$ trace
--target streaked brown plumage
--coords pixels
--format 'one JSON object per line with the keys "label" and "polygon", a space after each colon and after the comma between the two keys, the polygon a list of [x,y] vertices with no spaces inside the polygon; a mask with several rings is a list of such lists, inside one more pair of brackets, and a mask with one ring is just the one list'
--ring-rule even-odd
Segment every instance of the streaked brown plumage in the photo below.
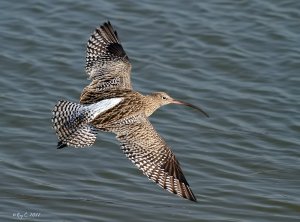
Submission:
{"label": "streaked brown plumage", "polygon": [[155,110],[164,105],[171,104],[178,104],[190,106],[200,111],[208,116],[204,111],[199,108],[187,103],[175,100],[165,93],[161,92],[154,93],[145,96],[138,92],[132,90],[130,78],[131,66],[129,59],[120,43],[117,34],[114,30],[108,21],[94,31],[88,42],[86,60],[86,71],[92,81],[90,84],[83,89],[80,99],[80,104],[65,101],[61,101],[54,107],[52,122],[59,139],[58,148],[62,148],[66,146],[83,147],[89,146],[93,144],[98,130],[116,133],[116,138],[121,142],[121,148],[125,154],[147,177],[155,182],[163,188],[171,192],[189,200],[196,201],[196,197],[191,190],[178,162],[170,148],[149,122],[148,118]]}

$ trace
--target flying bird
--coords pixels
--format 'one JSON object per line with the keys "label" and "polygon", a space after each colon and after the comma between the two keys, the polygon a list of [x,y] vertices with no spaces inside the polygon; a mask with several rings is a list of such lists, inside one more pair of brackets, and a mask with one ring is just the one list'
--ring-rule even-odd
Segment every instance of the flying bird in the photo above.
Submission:
{"label": "flying bird", "polygon": [[117,33],[113,28],[110,22],[108,21],[96,29],[90,37],[87,44],[86,67],[86,72],[91,81],[89,85],[84,88],[80,97],[80,103],[76,103],[67,101],[60,101],[54,106],[52,122],[59,141],[57,147],[59,149],[69,146],[77,148],[90,146],[94,144],[98,131],[113,132],[120,143],[121,148],[125,155],[151,180],[170,192],[192,201],[196,201],[196,198],[191,189],[174,154],[163,138],[159,135],[150,122],[148,118],[151,115],[160,107],[168,104],[178,104],[191,107],[201,112],[208,117],[208,114],[200,108],[188,103],[174,99],[164,92],[155,92],[149,95],[145,95],[133,90],[130,77],[131,73],[131,63],[121,44]]}

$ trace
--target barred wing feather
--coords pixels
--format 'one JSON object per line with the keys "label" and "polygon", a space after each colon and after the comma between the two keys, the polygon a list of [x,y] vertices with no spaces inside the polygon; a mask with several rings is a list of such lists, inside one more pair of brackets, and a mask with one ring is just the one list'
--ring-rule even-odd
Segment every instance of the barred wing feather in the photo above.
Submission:
{"label": "barred wing feather", "polygon": [[191,189],[181,169],[180,165],[175,156],[164,140],[160,137],[147,118],[146,117],[141,121],[132,123],[124,128],[121,127],[117,133],[117,138],[121,143],[121,148],[127,157],[150,179],[166,190],[177,195],[196,202],[196,198]]}
{"label": "barred wing feather", "polygon": [[86,71],[92,81],[89,87],[95,90],[101,90],[99,91],[110,90],[131,89],[130,72],[131,74],[131,65],[129,59],[124,50],[119,40],[117,33],[113,28],[110,22],[105,23],[95,30],[88,41],[87,47],[86,64]]}

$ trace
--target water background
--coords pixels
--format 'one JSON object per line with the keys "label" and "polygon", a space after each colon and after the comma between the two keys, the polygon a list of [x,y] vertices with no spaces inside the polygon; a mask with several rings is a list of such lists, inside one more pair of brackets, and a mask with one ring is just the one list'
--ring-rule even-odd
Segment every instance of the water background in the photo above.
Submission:
{"label": "water background", "polygon": [[[279,222],[300,221],[300,29],[300,0],[276,1],[272,0],[236,1],[232,0],[194,1],[131,1],[101,0],[81,1],[60,0],[46,1],[14,1],[2,0],[0,4],[0,115],[0,221],[173,221],[206,221]],[[209,120],[190,108],[171,105],[161,108],[151,118],[152,123],[173,149],[194,192],[198,199],[198,203],[186,201],[161,189],[142,175],[120,150],[113,134],[101,133],[93,148],[56,150],[57,139],[51,126],[51,110],[59,98],[77,102],[81,91],[89,82],[84,70],[86,43],[94,28],[108,19],[112,22],[133,65],[132,79],[134,88],[146,94],[155,91],[165,91],[174,97],[200,106],[210,114]]]}

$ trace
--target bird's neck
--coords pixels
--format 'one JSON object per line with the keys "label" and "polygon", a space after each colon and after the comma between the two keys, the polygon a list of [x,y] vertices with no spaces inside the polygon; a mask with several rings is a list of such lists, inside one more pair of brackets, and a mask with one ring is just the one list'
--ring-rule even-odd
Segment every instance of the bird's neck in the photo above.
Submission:
{"label": "bird's neck", "polygon": [[160,106],[161,105],[154,100],[156,99],[152,97],[154,96],[149,95],[145,95],[147,96],[144,96],[145,112],[146,116],[148,117],[152,115]]}

